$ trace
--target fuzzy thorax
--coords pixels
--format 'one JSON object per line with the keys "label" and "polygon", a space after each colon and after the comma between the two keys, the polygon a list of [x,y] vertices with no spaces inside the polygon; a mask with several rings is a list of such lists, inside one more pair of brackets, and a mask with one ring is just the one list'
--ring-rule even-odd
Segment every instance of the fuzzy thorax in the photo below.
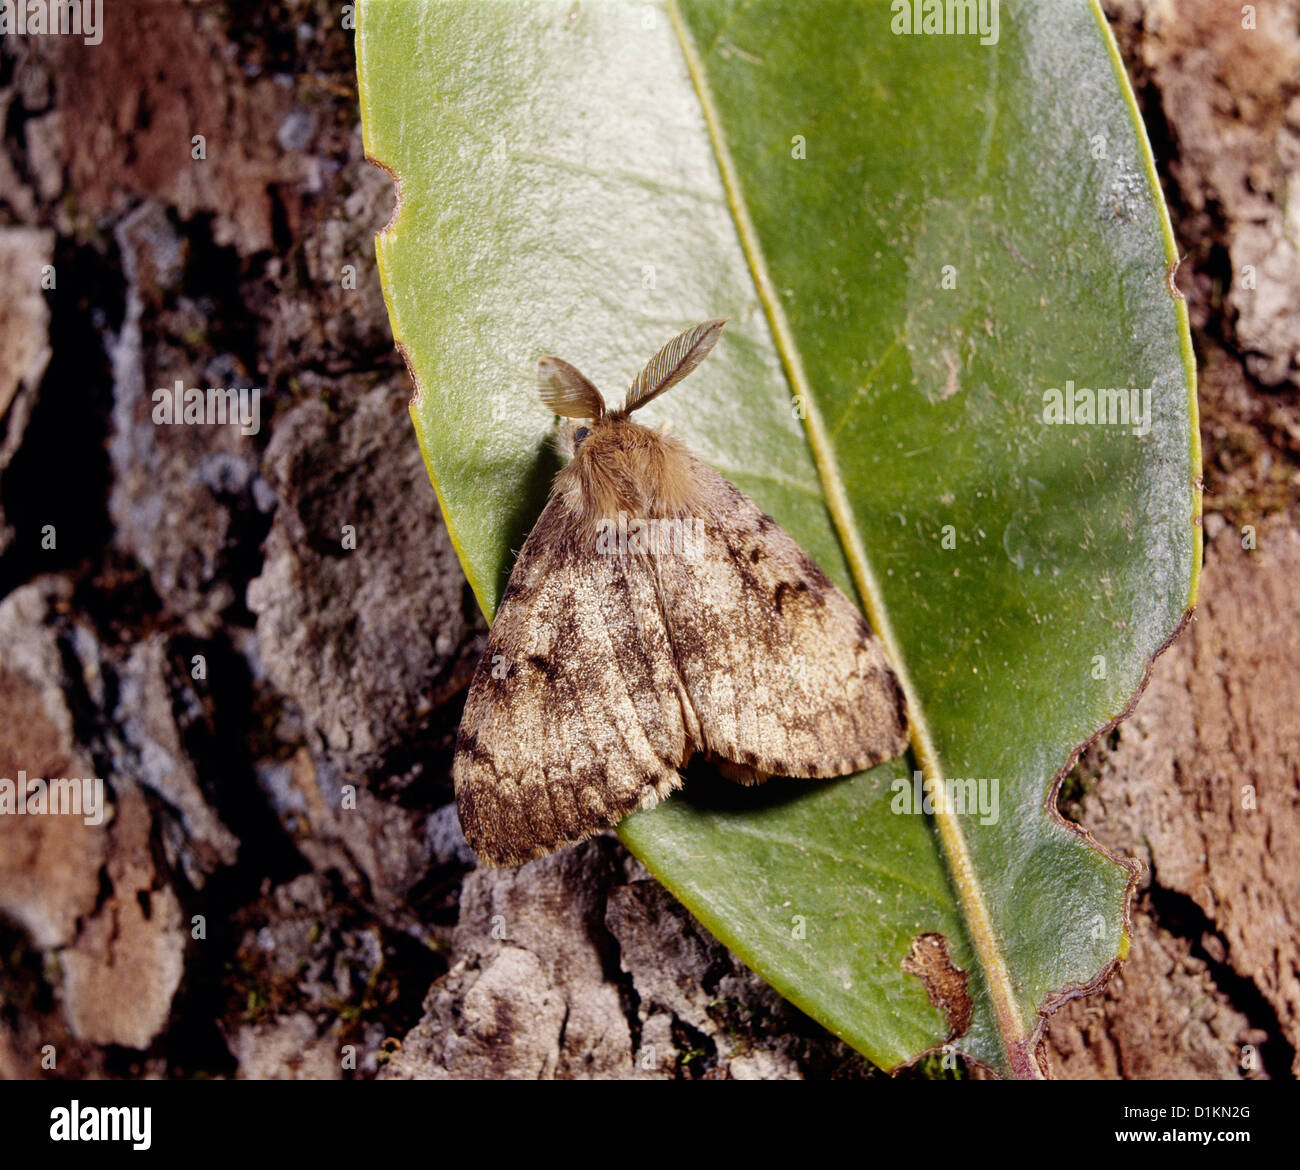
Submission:
{"label": "fuzzy thorax", "polygon": [[701,504],[695,461],[682,443],[673,436],[640,425],[618,412],[583,425],[566,427],[565,446],[571,445],[573,460],[557,474],[554,491],[565,503],[572,518],[587,534],[593,533],[602,519],[616,519],[621,511],[631,517],[673,519],[699,515]]}

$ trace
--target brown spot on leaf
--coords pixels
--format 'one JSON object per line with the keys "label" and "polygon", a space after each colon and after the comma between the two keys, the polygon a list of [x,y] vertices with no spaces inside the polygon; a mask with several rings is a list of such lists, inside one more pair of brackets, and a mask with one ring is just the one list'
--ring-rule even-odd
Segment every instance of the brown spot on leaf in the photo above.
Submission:
{"label": "brown spot on leaf", "polygon": [[971,1024],[972,1004],[967,988],[968,972],[955,968],[951,962],[945,937],[939,932],[928,932],[915,937],[911,949],[901,964],[902,970],[921,979],[931,1003],[943,1011],[947,1019],[949,1030],[948,1041],[964,1035]]}

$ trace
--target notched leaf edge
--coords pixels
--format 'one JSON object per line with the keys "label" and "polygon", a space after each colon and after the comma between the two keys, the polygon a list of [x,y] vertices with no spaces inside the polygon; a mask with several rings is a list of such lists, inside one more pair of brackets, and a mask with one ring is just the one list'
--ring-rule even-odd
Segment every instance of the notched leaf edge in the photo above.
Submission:
{"label": "notched leaf edge", "polygon": [[1146,867],[1139,858],[1122,856],[1095,838],[1087,826],[1064,818],[1058,807],[1059,792],[1064,781],[1085,751],[1131,716],[1147,687],[1154,664],[1172,645],[1190,623],[1196,608],[1194,601],[1187,608],[1177,626],[1147,661],[1141,681],[1123,710],[1078,747],[1053,780],[1046,802],[1048,813],[1056,823],[1078,835],[1094,850],[1127,870],[1129,875],[1122,899],[1122,937],[1117,957],[1107,962],[1094,978],[1082,984],[1069,984],[1050,992],[1038,1010],[1037,1023],[1025,1041],[1022,1056],[1029,1059],[1041,1046],[1049,1018],[1064,1005],[1074,999],[1094,994],[1106,985],[1120,964],[1127,960],[1132,934],[1132,900]]}

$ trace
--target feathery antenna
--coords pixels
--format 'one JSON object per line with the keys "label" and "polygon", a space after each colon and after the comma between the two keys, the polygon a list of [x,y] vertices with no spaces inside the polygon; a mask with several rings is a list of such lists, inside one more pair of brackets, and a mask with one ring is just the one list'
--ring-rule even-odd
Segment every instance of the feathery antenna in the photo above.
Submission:
{"label": "feathery antenna", "polygon": [[605,403],[598,389],[577,369],[563,360],[545,355],[538,362],[539,394],[543,403],[558,415],[579,419],[601,419],[605,412]]}
{"label": "feathery antenna", "polygon": [[623,410],[629,414],[679,382],[695,369],[711,351],[728,319],[723,318],[706,321],[672,339],[654,355],[633,382],[629,390]]}

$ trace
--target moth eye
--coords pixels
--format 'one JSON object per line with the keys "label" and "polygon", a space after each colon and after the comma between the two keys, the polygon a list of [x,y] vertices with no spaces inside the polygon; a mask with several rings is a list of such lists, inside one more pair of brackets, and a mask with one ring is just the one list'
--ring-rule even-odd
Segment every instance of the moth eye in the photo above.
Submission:
{"label": "moth eye", "polygon": [[590,433],[589,429],[585,427],[578,427],[574,434],[574,440],[575,444],[583,441]]}

